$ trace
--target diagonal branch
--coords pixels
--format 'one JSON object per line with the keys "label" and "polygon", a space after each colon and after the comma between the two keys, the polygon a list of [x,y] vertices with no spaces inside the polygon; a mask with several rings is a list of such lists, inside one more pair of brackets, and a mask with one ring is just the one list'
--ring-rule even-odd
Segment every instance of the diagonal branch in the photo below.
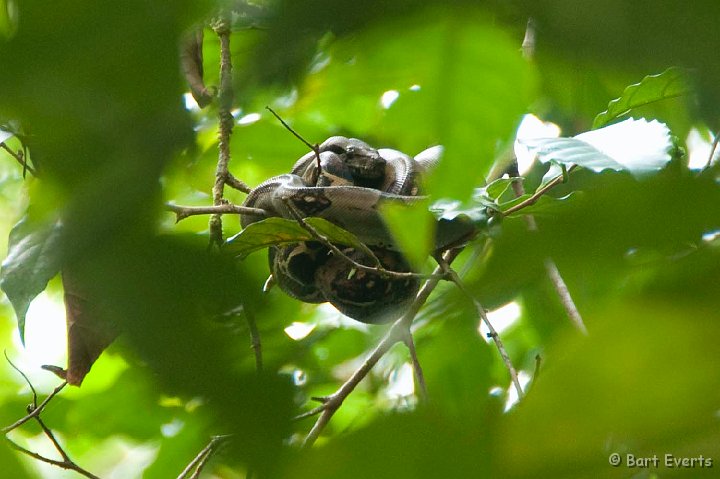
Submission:
{"label": "diagonal branch", "polygon": [[13,430],[22,425],[28,421],[38,416],[52,399],[54,397],[67,385],[67,381],[63,381],[48,395],[46,399],[31,411],[24,417],[9,426],[2,428],[1,432],[5,434]]}
{"label": "diagonal branch", "polygon": [[497,332],[487,316],[486,310],[478,300],[472,295],[456,272],[446,265],[450,280],[454,282],[461,292],[467,296],[473,303],[479,316],[490,332],[489,335],[493,340],[510,375],[513,384],[517,391],[519,399],[523,399],[524,395],[517,372],[513,365],[508,353]]}
{"label": "diagonal branch", "polygon": [[26,155],[21,151],[14,151],[4,143],[0,143],[0,147],[10,154],[23,168],[23,179],[25,176],[25,171],[30,172],[33,176],[37,177],[37,171],[28,163],[26,159]]}
{"label": "diagonal branch", "polygon": [[[379,361],[390,349],[395,343],[403,341],[407,336],[409,328],[418,312],[438,283],[443,275],[439,274],[444,270],[443,266],[438,266],[431,278],[426,280],[413,302],[403,316],[396,320],[364,362],[336,392],[322,399],[322,405],[297,417],[299,419],[320,413],[315,423],[303,442],[303,447],[307,448],[312,446],[343,402]],[[462,250],[456,248],[445,253],[443,259],[446,264],[450,264]]]}
{"label": "diagonal branch", "polygon": [[185,468],[176,479],[197,479],[205,466],[210,459],[225,442],[227,440],[232,436],[229,435],[222,435],[218,436],[213,436],[210,441],[195,457]]}
{"label": "diagonal branch", "polygon": [[[582,333],[587,336],[588,332],[581,315],[574,302],[568,288],[552,258],[546,258],[544,264],[547,274],[568,316],[576,328]],[[507,215],[533,203],[553,187],[564,180],[564,174],[556,177],[545,185],[537,190],[531,197],[516,206],[505,211],[503,214]],[[521,181],[512,182],[512,188],[518,198],[525,194],[524,187]],[[529,231],[537,231],[538,227],[533,215],[525,216]],[[520,176],[517,167],[517,161],[515,160],[513,165],[515,170],[510,173],[514,176]],[[577,165],[572,165],[567,171],[567,173],[571,172]]]}

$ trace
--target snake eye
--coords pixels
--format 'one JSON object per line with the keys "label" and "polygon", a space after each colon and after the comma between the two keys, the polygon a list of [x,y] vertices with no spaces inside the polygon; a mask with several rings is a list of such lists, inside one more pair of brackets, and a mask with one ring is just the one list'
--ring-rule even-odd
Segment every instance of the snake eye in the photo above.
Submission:
{"label": "snake eye", "polygon": [[342,155],[346,153],[345,149],[339,145],[333,144],[329,144],[331,145],[327,145],[324,149],[324,151],[329,151],[334,153],[338,155]]}

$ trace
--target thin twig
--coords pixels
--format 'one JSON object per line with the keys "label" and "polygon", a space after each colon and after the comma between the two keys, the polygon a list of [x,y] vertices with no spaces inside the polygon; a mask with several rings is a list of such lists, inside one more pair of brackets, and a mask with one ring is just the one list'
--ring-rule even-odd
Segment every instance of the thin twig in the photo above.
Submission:
{"label": "thin twig", "polygon": [[33,176],[37,176],[36,170],[27,163],[25,155],[21,152],[15,152],[3,142],[4,143],[0,143],[0,147],[7,151],[23,168],[23,178],[25,175],[25,171],[30,172]]}
{"label": "thin twig", "polygon": [[[16,366],[9,358],[5,351],[5,358],[14,370],[16,370],[24,379],[30,388],[33,396],[32,403],[27,406],[27,416],[2,430],[6,439],[12,447],[23,453],[43,462],[65,469],[75,471],[91,479],[99,479],[95,475],[84,469],[71,460],[68,454],[62,447],[54,434],[41,418],[40,414],[45,407],[49,402],[67,383],[63,381],[39,406],[37,393],[33,385],[25,373]],[[26,422],[31,418],[36,420],[47,437],[64,460],[60,461],[46,457],[22,447],[7,437],[8,433]]]}
{"label": "thin twig", "polygon": [[211,214],[213,215],[232,214],[254,215],[264,217],[269,216],[267,211],[263,209],[243,206],[229,203],[212,206],[184,206],[172,204],[165,204],[166,209],[175,213],[177,222],[191,216]]}
{"label": "thin twig", "polygon": [[448,266],[447,270],[450,280],[454,282],[463,293],[472,301],[475,306],[479,316],[490,332],[489,335],[492,338],[511,377],[512,382],[517,391],[519,400],[523,398],[524,394],[516,371],[500,337],[487,316],[486,310],[482,305],[472,294],[467,288],[455,271]]}
{"label": "thin twig", "polygon": [[316,160],[316,164],[317,168],[316,176],[320,175],[322,170],[321,165],[319,145],[317,144],[313,145],[308,142],[281,118],[273,109],[266,105],[266,109],[272,113],[281,123],[285,128],[289,131],[298,139],[314,152]]}
{"label": "thin twig", "polygon": [[251,346],[254,352],[256,367],[256,371],[260,374],[263,370],[263,364],[262,351],[261,338],[255,319],[254,313],[250,311],[247,307],[243,308],[244,315],[248,324],[251,340]]}
{"label": "thin twig", "polygon": [[[407,331],[419,310],[440,281],[440,272],[444,271],[444,266],[439,266],[435,270],[439,274],[434,274],[433,278],[426,280],[413,301],[401,318],[396,320],[364,362],[336,392],[323,399],[323,405],[296,418],[308,417],[320,413],[315,423],[303,442],[303,448],[311,447],[342,403],[355,388],[367,375],[375,365],[394,344],[401,341],[406,337]],[[450,264],[458,255],[461,249],[447,251],[443,257],[445,264]]]}
{"label": "thin twig", "polygon": [[[528,198],[502,212],[503,216],[507,216],[534,204],[546,193],[551,189],[564,181],[565,177],[565,173],[557,176],[539,188]],[[567,173],[569,173],[575,169],[578,165],[572,165],[567,169]],[[512,182],[513,188],[517,185],[522,186],[521,182]]]}
{"label": "thin twig", "polygon": [[37,408],[37,397],[38,399],[37,393],[33,385],[26,374],[10,360],[6,350],[4,350],[4,355],[6,360],[14,370],[20,374],[23,378],[31,390],[33,398],[32,405],[33,403],[34,408]]}
{"label": "thin twig", "polygon": [[59,443],[54,434],[46,425],[40,416],[36,416],[35,419],[41,427],[46,435],[50,440],[65,462],[74,463],[63,448]]}
{"label": "thin twig", "polygon": [[[229,435],[223,435],[219,436],[213,436],[210,441],[195,457],[180,474],[177,479],[197,479],[200,473],[209,460],[224,442],[232,436]],[[192,471],[192,475],[188,476],[191,473]]]}
{"label": "thin twig", "polygon": [[587,336],[588,331],[567,286],[560,273],[555,262],[550,258],[546,258],[544,262],[545,269],[568,316],[578,330]]}
{"label": "thin twig", "polygon": [[11,447],[35,459],[64,469],[74,471],[90,479],[100,479],[99,477],[84,469],[73,462],[65,460],[61,461],[51,459],[29,450],[23,447],[6,437],[5,439]]}
{"label": "thin twig", "polygon": [[246,193],[249,193],[253,190],[246,183],[241,180],[237,178],[229,172],[228,173],[225,181],[225,185],[233,188],[239,191]]}
{"label": "thin twig", "polygon": [[56,387],[46,398],[45,400],[36,407],[28,414],[24,417],[17,421],[11,425],[3,428],[1,432],[5,434],[13,430],[27,422],[40,414],[50,401],[56,395],[68,384],[64,381]]}
{"label": "thin twig", "polygon": [[[568,316],[576,328],[582,333],[587,335],[588,331],[577,307],[574,302],[567,286],[552,258],[545,258],[544,265],[547,274]],[[538,189],[533,196],[538,198],[550,189],[550,183],[558,184],[562,179],[563,174],[550,181],[542,188]],[[538,226],[533,215],[526,215],[525,218],[529,231],[538,231]],[[523,196],[525,192],[522,182],[512,182],[512,187],[514,192],[517,197]],[[518,177],[517,166],[517,161],[515,161],[513,174]],[[576,165],[572,165],[567,171],[568,173],[574,169]],[[508,210],[503,214],[509,214]],[[525,202],[515,206],[520,206]]]}
{"label": "thin twig", "polygon": [[417,388],[419,391],[419,396],[422,402],[427,402],[428,398],[428,391],[422,367],[417,356],[414,340],[409,327],[406,331],[406,336],[404,340],[410,354],[412,366],[416,382]]}
{"label": "thin twig", "polygon": [[718,145],[720,141],[720,132],[716,132],[714,136],[714,138],[708,158],[707,162],[703,169],[704,170],[709,169],[712,164],[713,159],[715,155],[715,151],[717,150]]}
{"label": "thin twig", "polygon": [[442,279],[442,276],[430,275],[411,272],[400,272],[388,270],[383,267],[379,259],[372,250],[363,243],[358,243],[357,247],[372,260],[375,266],[367,266],[356,261],[351,258],[330,241],[330,239],[321,233],[311,225],[306,222],[289,199],[283,200],[291,214],[301,227],[310,233],[313,238],[327,247],[336,255],[346,261],[358,270],[373,273],[387,278],[396,279],[418,278],[423,279]]}

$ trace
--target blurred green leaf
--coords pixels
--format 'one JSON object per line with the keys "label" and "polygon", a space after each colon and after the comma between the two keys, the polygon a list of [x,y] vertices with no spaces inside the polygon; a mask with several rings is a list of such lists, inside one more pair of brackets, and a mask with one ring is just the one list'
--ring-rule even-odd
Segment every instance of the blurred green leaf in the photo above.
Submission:
{"label": "blurred green leaf", "polygon": [[595,117],[592,128],[595,129],[603,127],[618,118],[627,115],[632,109],[668,99],[689,95],[692,91],[687,84],[686,73],[682,68],[670,68],[658,75],[648,75],[639,83],[628,86],[620,97],[610,102],[606,111],[599,114]]}
{"label": "blurred green leaf", "polygon": [[522,407],[506,418],[500,432],[500,440],[496,444],[500,470],[508,477],[618,477],[617,470],[607,464],[609,453],[633,453],[639,456],[670,453],[681,455],[716,457],[720,450],[717,445],[717,379],[712,366],[717,350],[715,345],[720,333],[711,310],[685,303],[644,302],[640,301],[609,309],[588,318],[590,338],[566,337],[544,356],[555,365],[542,374]]}
{"label": "blurred green leaf", "polygon": [[448,419],[440,409],[425,409],[415,413],[386,415],[371,425],[337,440],[323,447],[318,447],[297,456],[287,465],[281,477],[294,478],[363,478],[372,477],[382,479],[413,478],[435,478],[439,477],[456,478],[466,477],[469,473],[476,477],[489,474],[491,459],[488,454],[489,442],[494,440],[476,413],[469,411],[462,422]]}
{"label": "blurred green leaf", "polygon": [[19,461],[17,456],[9,446],[5,440],[4,443],[0,448],[0,467],[6,476],[19,479],[25,479],[31,477]]}
{"label": "blurred green leaf", "polygon": [[381,212],[383,218],[397,244],[414,269],[420,271],[430,252],[436,248],[433,239],[435,223],[432,216],[427,210],[427,201],[410,208],[405,205],[389,203],[382,205]]}
{"label": "blurred green leaf", "polygon": [[15,226],[10,233],[7,256],[3,262],[0,272],[0,286],[11,302],[16,314],[20,337],[24,341],[25,316],[32,300],[44,290],[50,280],[57,275],[60,269],[61,253],[61,245],[63,229],[59,221],[51,224],[41,225],[26,216],[19,222]]}

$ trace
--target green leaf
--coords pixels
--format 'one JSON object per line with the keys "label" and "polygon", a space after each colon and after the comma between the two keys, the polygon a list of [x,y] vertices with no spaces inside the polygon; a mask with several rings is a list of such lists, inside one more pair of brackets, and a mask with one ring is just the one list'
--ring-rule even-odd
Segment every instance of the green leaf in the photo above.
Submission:
{"label": "green leaf", "polygon": [[481,189],[480,194],[484,196],[488,197],[492,200],[496,200],[502,196],[512,184],[514,182],[523,180],[523,177],[514,177],[512,178],[499,178],[493,181],[485,187]]}
{"label": "green leaf", "polygon": [[627,171],[636,176],[640,176],[661,170],[671,159],[670,152],[672,145],[669,129],[661,122],[629,119],[622,122],[578,135],[572,138],[546,138],[523,140],[519,143],[537,156],[538,160],[544,163],[555,162],[566,165],[578,165],[598,172],[608,169],[619,171]]}
{"label": "green leaf", "polygon": [[0,287],[5,293],[12,304],[16,314],[20,336],[24,342],[24,336],[25,316],[32,300],[47,287],[47,283],[60,271],[60,244],[62,233],[62,226],[58,221],[50,225],[39,225],[30,221],[28,217],[25,217],[13,227],[9,237],[8,255],[3,262],[0,272]]}
{"label": "green leaf", "polygon": [[672,67],[659,74],[647,76],[639,83],[628,86],[620,97],[611,101],[608,105],[607,110],[597,115],[593,123],[592,129],[601,128],[614,120],[627,114],[633,109],[663,100],[680,97],[689,94],[691,90],[686,80],[685,70],[677,67]]}
{"label": "green leaf", "polygon": [[[281,218],[268,218],[249,225],[242,231],[228,240],[225,247],[225,251],[238,256],[243,257],[253,252],[274,245],[316,240],[314,236],[293,220]],[[321,218],[306,218],[305,222],[314,228],[321,234],[334,243],[357,247],[361,244],[355,236],[343,229]]]}

